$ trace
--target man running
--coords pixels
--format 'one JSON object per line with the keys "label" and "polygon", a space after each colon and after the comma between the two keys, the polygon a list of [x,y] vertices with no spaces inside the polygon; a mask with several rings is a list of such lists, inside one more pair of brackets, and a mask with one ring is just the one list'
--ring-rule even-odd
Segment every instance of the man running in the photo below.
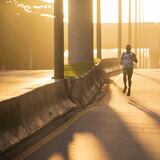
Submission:
{"label": "man running", "polygon": [[131,92],[131,85],[132,81],[131,80],[133,72],[133,66],[134,68],[133,62],[137,63],[138,62],[136,57],[135,53],[132,53],[131,50],[131,45],[128,44],[126,47],[126,53],[125,51],[122,55],[120,64],[123,65],[123,78],[124,86],[123,93],[126,93],[127,87],[127,76],[128,78],[128,89],[127,96],[130,96]]}

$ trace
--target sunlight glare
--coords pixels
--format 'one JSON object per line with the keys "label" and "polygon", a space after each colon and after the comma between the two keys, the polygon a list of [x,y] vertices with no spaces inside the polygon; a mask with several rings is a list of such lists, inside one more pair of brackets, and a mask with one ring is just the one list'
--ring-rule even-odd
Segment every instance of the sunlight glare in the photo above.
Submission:
{"label": "sunlight glare", "polygon": [[50,3],[54,3],[54,0],[41,0],[44,2]]}
{"label": "sunlight glare", "polygon": [[70,160],[94,160],[104,160],[109,159],[109,157],[104,147],[97,137],[96,136],[89,132],[85,132],[81,133],[75,133],[73,137],[73,139],[70,143],[68,147],[69,157]]}
{"label": "sunlight glare", "polygon": [[[118,0],[111,0],[113,1],[107,0],[101,0],[101,15],[102,23],[118,23]],[[158,22],[160,21],[159,10],[160,1],[158,0],[145,0],[144,7],[144,21],[147,22]],[[122,18],[124,23],[127,23],[128,21],[128,0],[123,0],[122,7]],[[67,23],[68,23],[68,0],[64,0],[64,22]],[[96,3],[98,1],[94,0],[93,1],[93,15],[94,23],[96,23],[97,16],[95,15],[97,14]],[[134,22],[135,18],[135,1],[131,1],[132,7],[132,22]],[[54,0],[40,0],[47,3],[54,3]],[[150,11],[150,12],[147,11],[151,10]]]}
{"label": "sunlight glare", "polygon": [[47,160],[64,160],[64,157],[59,153],[55,153]]}

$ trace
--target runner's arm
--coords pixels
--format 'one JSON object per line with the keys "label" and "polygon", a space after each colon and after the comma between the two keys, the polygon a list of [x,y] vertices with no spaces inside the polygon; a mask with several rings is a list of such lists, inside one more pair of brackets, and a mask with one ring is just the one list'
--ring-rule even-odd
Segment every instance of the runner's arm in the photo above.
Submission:
{"label": "runner's arm", "polygon": [[136,63],[138,63],[138,61],[135,53],[133,53],[133,61]]}
{"label": "runner's arm", "polygon": [[122,66],[123,62],[122,64],[124,54],[124,52],[121,57],[120,63]]}

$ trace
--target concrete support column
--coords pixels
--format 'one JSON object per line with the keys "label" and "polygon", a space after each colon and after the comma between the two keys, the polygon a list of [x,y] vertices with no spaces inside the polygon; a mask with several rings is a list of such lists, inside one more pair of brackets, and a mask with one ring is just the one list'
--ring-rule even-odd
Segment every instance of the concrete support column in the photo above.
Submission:
{"label": "concrete support column", "polygon": [[144,0],[142,0],[141,4],[142,2],[141,6],[142,4],[142,41],[143,55],[143,68],[145,68],[145,33],[144,20]]}
{"label": "concrete support column", "polygon": [[137,23],[137,0],[135,0],[135,53],[137,56],[137,40],[138,42],[137,32],[138,28]]}
{"label": "concrete support column", "polygon": [[93,65],[93,4],[92,0],[69,0],[69,18],[68,31],[69,33],[68,38],[69,58],[69,62],[70,64],[81,63],[87,63]]}
{"label": "concrete support column", "polygon": [[131,7],[131,0],[129,0],[129,12],[128,10],[129,14],[129,17],[128,22],[129,20],[128,25],[128,43],[132,45],[131,41],[132,39],[132,30],[131,17],[131,12],[132,14],[131,10],[132,12]]}
{"label": "concrete support column", "polygon": [[101,0],[97,0],[97,58],[101,59],[102,58],[101,51]]}
{"label": "concrete support column", "polygon": [[54,77],[56,79],[63,79],[64,77],[64,32],[63,15],[63,0],[54,0],[54,17],[55,15],[54,24],[54,72],[55,70]]}
{"label": "concrete support column", "polygon": [[[159,37],[158,30],[157,26],[152,26],[150,27],[148,33],[149,31],[149,48],[150,52],[149,59],[150,59],[149,66],[151,68],[159,68],[159,55],[158,57],[159,53],[159,48],[160,50],[159,43]],[[153,39],[154,36],[154,41]]]}
{"label": "concrete support column", "polygon": [[122,40],[122,0],[117,1],[119,2],[118,7],[119,5],[118,10],[118,56],[119,60],[121,56]]}
{"label": "concrete support column", "polygon": [[142,38],[141,35],[142,37],[141,26],[142,28],[141,21],[141,0],[138,0],[139,4],[138,2],[139,16],[139,20],[138,33],[138,41],[139,45],[138,43],[139,49],[139,64],[141,69],[142,67],[142,62],[143,64],[142,59],[142,52],[141,47],[142,49],[142,43],[141,42]]}

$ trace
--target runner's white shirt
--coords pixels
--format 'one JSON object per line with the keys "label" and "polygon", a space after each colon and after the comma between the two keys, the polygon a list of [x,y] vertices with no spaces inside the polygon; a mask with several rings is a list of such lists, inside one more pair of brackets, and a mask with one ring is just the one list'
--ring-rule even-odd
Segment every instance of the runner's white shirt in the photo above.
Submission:
{"label": "runner's white shirt", "polygon": [[124,52],[122,56],[122,64],[124,68],[133,68],[134,65],[133,62],[134,57],[133,59],[133,54],[131,51],[130,53]]}

